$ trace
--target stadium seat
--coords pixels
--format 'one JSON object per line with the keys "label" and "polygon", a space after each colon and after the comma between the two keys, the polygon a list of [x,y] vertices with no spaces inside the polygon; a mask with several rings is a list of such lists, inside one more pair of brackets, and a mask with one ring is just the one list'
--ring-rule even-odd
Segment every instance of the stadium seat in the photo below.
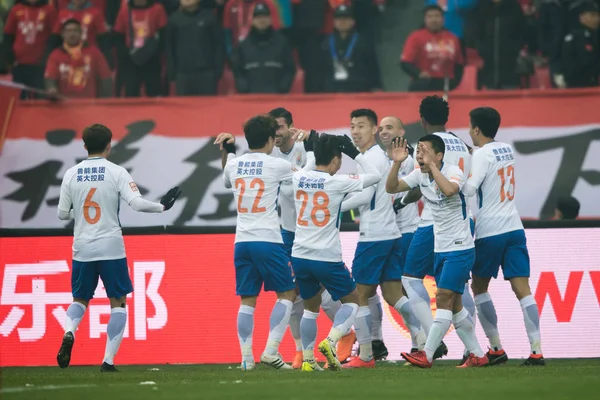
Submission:
{"label": "stadium seat", "polygon": [[227,95],[235,93],[235,86],[234,77],[232,71],[227,67],[226,67],[220,80],[218,84],[218,95]]}
{"label": "stadium seat", "polygon": [[535,89],[547,89],[552,88],[551,81],[550,73],[548,67],[536,67],[534,75],[530,79],[530,88]]}
{"label": "stadium seat", "polygon": [[298,66],[296,73],[294,81],[290,90],[290,93],[304,93],[304,71],[300,68]]}
{"label": "stadium seat", "polygon": [[483,60],[479,55],[476,49],[471,48],[467,48],[466,51],[466,65],[470,65],[475,66],[480,69],[483,65]]}
{"label": "stadium seat", "polygon": [[463,76],[461,82],[458,87],[453,90],[454,93],[472,93],[476,91],[477,85],[477,74],[478,68],[473,65],[465,65]]}

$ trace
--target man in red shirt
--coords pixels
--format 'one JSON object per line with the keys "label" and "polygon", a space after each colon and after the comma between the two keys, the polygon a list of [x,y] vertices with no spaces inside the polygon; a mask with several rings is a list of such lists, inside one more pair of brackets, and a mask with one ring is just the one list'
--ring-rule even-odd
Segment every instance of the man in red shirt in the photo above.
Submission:
{"label": "man in red shirt", "polygon": [[270,12],[272,23],[272,28],[276,30],[281,29],[281,22],[277,8],[272,0],[227,0],[223,14],[223,26],[225,33],[225,43],[227,54],[230,55],[233,49],[237,46],[239,42],[246,38],[252,27],[254,9],[257,3],[262,3],[266,5]]}
{"label": "man in red shirt", "polygon": [[[56,18],[56,10],[44,0],[25,0],[22,2],[14,5],[9,14],[4,31],[4,39],[7,52],[6,57],[9,66],[12,66],[13,82],[24,84],[35,89],[43,89],[44,85],[43,80],[45,56],[50,34]],[[23,99],[28,97],[28,93],[24,91],[21,95]]]}
{"label": "man in red shirt", "polygon": [[60,9],[57,20],[53,29],[53,34],[57,35],[61,35],[63,25],[67,20],[74,19],[78,20],[81,24],[82,32],[82,40],[93,46],[100,46],[97,39],[99,35],[103,41],[102,37],[106,32],[106,28],[103,15],[101,10],[94,6],[90,0],[71,0],[65,7]]}
{"label": "man in red shirt", "polygon": [[460,41],[455,35],[444,28],[444,19],[443,10],[437,5],[430,5],[425,8],[424,19],[424,28],[412,32],[406,40],[401,57],[401,67],[412,79],[408,91],[441,91],[444,87],[444,78],[450,79],[450,91],[458,86],[462,78],[464,62]]}
{"label": "man in red shirt", "polygon": [[112,96],[112,83],[111,72],[103,56],[97,47],[88,44],[83,41],[82,24],[76,19],[70,19],[64,22],[62,29],[63,46],[54,50],[49,56],[45,72],[45,80],[46,90],[52,94],[60,94],[67,97],[85,98],[108,97]]}
{"label": "man in red shirt", "polygon": [[146,95],[150,97],[159,96],[161,91],[161,76],[162,68],[161,57],[164,46],[165,30],[167,23],[167,15],[162,5],[154,0],[132,0],[127,6],[121,8],[115,23],[114,29],[118,58],[117,81],[117,96],[120,95],[120,86],[125,86],[125,97],[140,97],[141,84],[144,84]]}

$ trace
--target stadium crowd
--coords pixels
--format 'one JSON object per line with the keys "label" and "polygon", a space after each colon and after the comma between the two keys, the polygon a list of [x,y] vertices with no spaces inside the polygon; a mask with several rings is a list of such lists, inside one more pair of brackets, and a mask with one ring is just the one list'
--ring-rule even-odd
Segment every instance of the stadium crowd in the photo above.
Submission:
{"label": "stadium crowd", "polygon": [[[387,12],[385,0],[0,0],[0,16],[4,25],[1,43],[0,72],[10,73],[14,82],[70,97],[121,97],[184,95],[210,95],[232,93],[305,93],[364,92],[384,90],[377,55],[377,14]],[[423,28],[411,33],[405,41],[400,59],[401,68],[411,79],[410,92],[459,88],[467,71],[475,71],[477,89],[514,89],[540,86],[539,79],[546,79],[551,87],[591,87],[599,85],[600,65],[598,0],[424,0]],[[36,96],[24,91],[23,98]]]}

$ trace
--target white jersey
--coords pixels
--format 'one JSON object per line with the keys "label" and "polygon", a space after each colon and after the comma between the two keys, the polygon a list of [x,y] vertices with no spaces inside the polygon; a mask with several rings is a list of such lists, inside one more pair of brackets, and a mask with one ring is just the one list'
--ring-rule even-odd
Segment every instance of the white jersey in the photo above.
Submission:
{"label": "white jersey", "polygon": [[[370,164],[374,166],[383,177],[375,186],[368,188],[362,193],[350,198],[343,203],[342,210],[354,208],[353,204],[357,203],[360,214],[359,242],[367,242],[387,240],[398,238],[401,234],[396,223],[396,217],[393,208],[393,196],[386,191],[386,179],[391,167],[389,159],[383,150],[378,145],[374,145],[363,154]],[[359,175],[365,173],[359,164],[356,171]]]}
{"label": "white jersey", "polygon": [[229,158],[224,170],[224,178],[226,187],[232,188],[238,211],[235,242],[248,242],[253,241],[283,243],[281,234],[277,209],[278,192],[282,182],[290,181],[294,172],[289,162],[272,157],[264,153],[248,153],[236,158]]}
{"label": "white jersey", "polygon": [[514,151],[509,144],[498,142],[492,142],[483,146],[474,153],[471,174],[467,181],[465,188],[465,193],[471,195],[477,192],[479,211],[477,215],[476,238],[482,238],[522,229],[523,225],[514,202],[515,190]]}
{"label": "white jersey", "polygon": [[[437,132],[433,134],[443,138],[445,145],[445,152],[443,160],[443,163],[457,166],[461,169],[465,177],[469,175],[471,167],[471,163],[472,157],[468,150],[464,141],[449,133],[445,132]],[[428,206],[426,201],[422,210],[420,227],[429,226],[433,224],[433,219],[430,208]],[[467,211],[470,218],[473,216],[467,204]]]}
{"label": "white jersey", "polygon": [[[396,223],[401,233],[402,234],[415,232],[420,222],[420,218],[418,210],[418,204],[415,202],[407,205],[396,213]],[[402,164],[398,174],[398,178],[402,179],[407,176],[415,170],[415,161],[412,156],[409,156]],[[393,196],[394,200],[398,198],[402,198],[407,193],[398,193]]]}
{"label": "white jersey", "polygon": [[125,248],[119,218],[120,198],[130,205],[132,200],[141,195],[133,179],[127,170],[101,157],[85,159],[66,172],[62,182],[58,209],[66,213],[73,209],[74,223],[73,260],[82,262],[121,259],[126,257]]}
{"label": "white jersey", "polygon": [[336,262],[342,261],[342,250],[339,236],[340,210],[341,204],[345,196],[349,193],[362,191],[364,182],[362,177],[351,175],[333,175],[315,170],[311,171],[302,170],[295,173],[293,177],[293,186],[295,194],[295,204],[298,217],[294,243],[291,256],[301,258],[321,261]]}
{"label": "white jersey", "polygon": [[[296,224],[296,214],[294,202],[294,192],[291,182],[282,182],[279,198],[281,213],[281,226],[285,231],[295,232]],[[294,170],[298,170],[304,167],[307,161],[307,154],[303,142],[296,142],[290,151],[286,153],[282,152],[278,147],[274,147],[271,156],[288,161]]]}
{"label": "white jersey", "polygon": [[434,236],[435,240],[434,251],[439,252],[459,251],[473,248],[474,244],[470,229],[470,221],[468,216],[466,199],[461,191],[466,179],[461,169],[456,166],[444,163],[441,169],[442,174],[450,181],[459,184],[459,191],[455,196],[447,197],[442,193],[437,184],[429,175],[416,170],[403,179],[411,189],[419,186],[425,200],[431,211],[434,221]]}

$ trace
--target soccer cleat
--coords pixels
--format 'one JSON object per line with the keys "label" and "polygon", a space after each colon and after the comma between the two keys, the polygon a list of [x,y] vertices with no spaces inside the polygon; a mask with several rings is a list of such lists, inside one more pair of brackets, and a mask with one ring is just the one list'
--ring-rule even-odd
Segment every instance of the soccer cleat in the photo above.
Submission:
{"label": "soccer cleat", "polygon": [[501,350],[495,351],[490,349],[486,354],[487,357],[489,361],[489,366],[503,364],[507,362],[508,358],[506,353],[503,349]]}
{"label": "soccer cleat", "polygon": [[524,361],[521,365],[524,366],[544,366],[545,362],[544,358],[542,354],[531,354],[528,359]]}
{"label": "soccer cleat", "polygon": [[57,355],[57,362],[59,367],[64,369],[68,367],[70,362],[72,349],[74,342],[74,336],[72,332],[66,332],[63,337],[62,341],[61,346]]}
{"label": "soccer cleat", "polygon": [[457,366],[457,368],[461,368],[482,367],[487,366],[489,365],[489,361],[486,354],[482,357],[477,357],[473,354],[471,353],[464,364]]}
{"label": "soccer cleat", "polygon": [[319,344],[318,349],[325,357],[327,361],[327,366],[329,370],[336,371],[341,369],[341,364],[337,357],[334,346],[332,346],[331,342],[326,338]]}
{"label": "soccer cleat", "polygon": [[298,369],[302,368],[303,362],[303,352],[301,351],[296,351],[292,365],[292,368],[297,369]]}
{"label": "soccer cleat", "polygon": [[318,363],[314,360],[312,360],[308,361],[306,360],[302,362],[301,371],[306,372],[313,372],[315,371],[320,372],[324,371],[324,369],[318,365]]}
{"label": "soccer cleat", "polygon": [[448,349],[445,343],[442,341],[434,353],[433,358],[435,360],[447,355],[448,353]]}
{"label": "soccer cleat", "polygon": [[337,345],[337,353],[338,359],[342,362],[346,360],[351,357],[352,348],[356,340],[356,335],[353,329],[348,334],[341,338]]}
{"label": "soccer cleat", "polygon": [[285,363],[282,359],[281,354],[277,353],[276,355],[270,355],[265,352],[265,353],[262,354],[260,359],[263,364],[270,366],[276,369],[282,369],[289,370],[293,369],[290,365]]}
{"label": "soccer cleat", "polygon": [[373,358],[369,361],[365,361],[359,358],[361,357],[357,356],[356,357],[352,357],[349,362],[346,363],[341,367],[345,369],[367,368],[375,368],[376,363],[374,358]]}
{"label": "soccer cleat", "polygon": [[411,364],[420,368],[431,368],[434,362],[427,360],[426,351],[422,350],[417,352],[409,353],[404,353],[406,352],[400,353],[402,357]]}
{"label": "soccer cleat", "polygon": [[465,355],[464,353],[463,356],[461,360],[457,366],[461,366],[468,360],[469,356],[469,354]]}
{"label": "soccer cleat", "polygon": [[254,360],[249,360],[251,361],[245,360],[247,361],[242,361],[240,368],[244,371],[247,371],[252,370],[255,368],[255,364]]}
{"label": "soccer cleat", "polygon": [[105,362],[104,361],[101,367],[101,372],[118,372],[120,371],[116,369],[114,365],[109,364]]}
{"label": "soccer cleat", "polygon": [[[410,353],[414,353],[419,351],[419,349],[417,348],[411,348]],[[405,361],[406,362],[402,365],[406,367],[407,366],[412,366],[411,362]]]}
{"label": "soccer cleat", "polygon": [[372,341],[373,356],[376,361],[382,361],[386,359],[389,353],[388,350],[383,341],[379,340]]}

